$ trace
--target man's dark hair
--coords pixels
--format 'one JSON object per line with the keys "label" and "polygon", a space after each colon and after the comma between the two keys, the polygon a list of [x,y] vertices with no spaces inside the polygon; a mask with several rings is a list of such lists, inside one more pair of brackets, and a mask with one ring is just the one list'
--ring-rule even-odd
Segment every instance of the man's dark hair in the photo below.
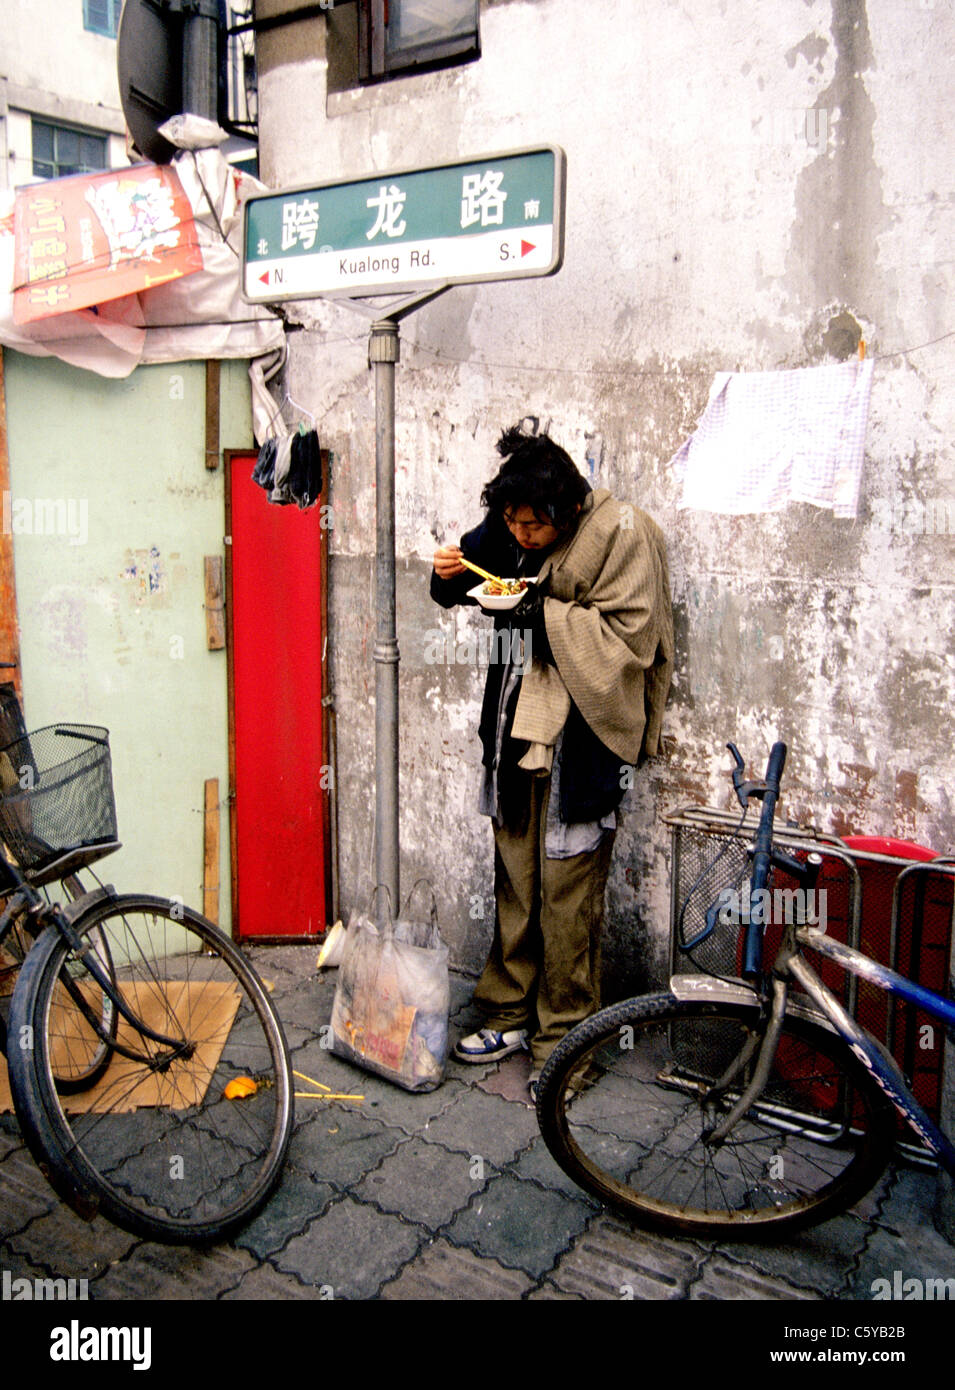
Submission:
{"label": "man's dark hair", "polygon": [[582,502],[591,489],[568,454],[546,434],[528,434],[518,425],[504,431],[495,447],[505,460],[494,478],[485,485],[481,497],[481,505],[497,515],[526,506],[531,507],[536,517],[549,522],[561,531],[571,526]]}

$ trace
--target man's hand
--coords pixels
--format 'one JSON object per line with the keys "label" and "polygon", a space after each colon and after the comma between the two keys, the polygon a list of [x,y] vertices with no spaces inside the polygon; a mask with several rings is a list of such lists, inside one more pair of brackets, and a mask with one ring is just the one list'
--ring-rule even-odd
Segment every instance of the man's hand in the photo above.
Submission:
{"label": "man's hand", "polygon": [[460,563],[462,552],[459,547],[451,545],[438,548],[435,552],[433,558],[434,570],[440,579],[449,579],[465,572],[465,566]]}
{"label": "man's hand", "polygon": [[520,602],[509,614],[511,629],[524,630],[530,637],[531,645],[529,649],[534,657],[546,664],[556,665],[547,634],[544,613],[543,595],[540,586],[536,583],[529,583],[526,591]]}
{"label": "man's hand", "polygon": [[529,583],[520,601],[512,611],[512,621],[517,622],[532,624],[542,619],[543,605],[541,590],[537,583]]}

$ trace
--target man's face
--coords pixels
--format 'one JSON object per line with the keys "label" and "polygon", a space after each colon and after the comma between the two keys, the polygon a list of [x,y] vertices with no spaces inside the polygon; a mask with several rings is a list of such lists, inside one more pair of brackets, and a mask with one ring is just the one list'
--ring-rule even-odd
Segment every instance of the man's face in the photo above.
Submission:
{"label": "man's face", "polygon": [[503,512],[503,518],[509,530],[522,548],[529,549],[544,549],[553,544],[561,534],[558,529],[548,522],[540,519],[528,504],[515,508],[509,508]]}

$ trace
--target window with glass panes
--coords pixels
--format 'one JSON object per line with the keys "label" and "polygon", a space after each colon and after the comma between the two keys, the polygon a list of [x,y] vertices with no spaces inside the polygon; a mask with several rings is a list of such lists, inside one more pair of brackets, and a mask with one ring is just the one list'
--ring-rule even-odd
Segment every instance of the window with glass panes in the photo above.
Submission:
{"label": "window with glass panes", "polygon": [[34,177],[54,178],[77,173],[102,171],[108,168],[107,136],[57,125],[34,118],[32,122],[32,156]]}
{"label": "window with glass panes", "polygon": [[122,0],[83,0],[83,20],[85,29],[111,37],[116,37],[119,17]]}
{"label": "window with glass panes", "polygon": [[419,68],[458,63],[479,56],[478,0],[359,0],[360,67],[362,79],[371,80]]}

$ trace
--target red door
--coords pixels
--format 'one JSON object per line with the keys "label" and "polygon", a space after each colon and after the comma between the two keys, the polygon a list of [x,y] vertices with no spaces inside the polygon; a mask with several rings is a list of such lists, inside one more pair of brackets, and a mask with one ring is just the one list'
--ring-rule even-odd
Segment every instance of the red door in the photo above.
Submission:
{"label": "red door", "polygon": [[240,937],[299,939],[316,935],[326,929],[329,903],[328,811],[331,776],[326,757],[323,710],[325,580],[323,512],[320,504],[306,511],[269,503],[265,491],[250,480],[257,457],[233,451],[227,458],[229,617],[233,894],[233,932]]}

